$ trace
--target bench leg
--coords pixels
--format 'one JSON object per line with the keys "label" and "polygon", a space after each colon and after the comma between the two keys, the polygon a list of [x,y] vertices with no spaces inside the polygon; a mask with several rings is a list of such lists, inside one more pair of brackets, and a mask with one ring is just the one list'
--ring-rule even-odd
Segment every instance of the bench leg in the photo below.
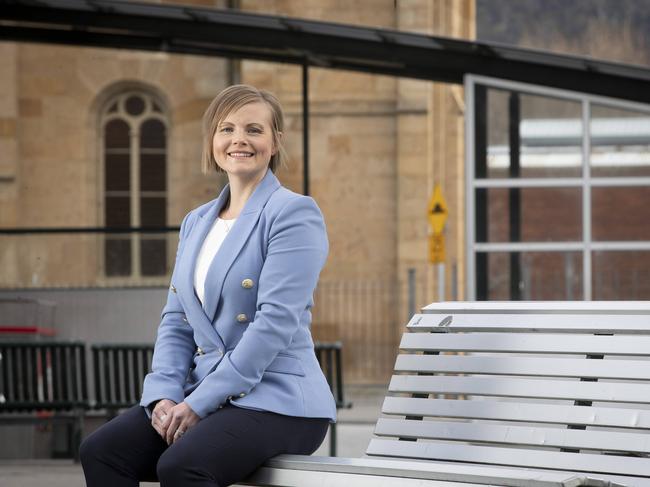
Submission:
{"label": "bench leg", "polygon": [[84,414],[81,410],[76,418],[73,425],[73,430],[70,436],[70,450],[72,454],[75,463],[80,463],[80,446],[82,438],[84,421]]}
{"label": "bench leg", "polygon": [[337,436],[336,423],[331,423],[330,426],[330,456],[333,457],[337,456]]}

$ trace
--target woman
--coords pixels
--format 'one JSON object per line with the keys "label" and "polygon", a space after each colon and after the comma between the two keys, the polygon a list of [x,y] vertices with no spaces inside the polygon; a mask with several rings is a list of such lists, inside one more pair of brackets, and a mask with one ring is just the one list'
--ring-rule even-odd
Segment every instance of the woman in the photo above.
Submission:
{"label": "woman", "polygon": [[270,457],[281,453],[312,454],[323,441],[329,422],[335,420],[335,403],[314,354],[310,328],[313,293],[329,248],[322,215],[313,199],[293,193],[280,185],[273,172],[285,159],[282,145],[283,113],[274,95],[247,85],[235,85],[224,90],[214,99],[204,115],[203,167],[226,172],[229,182],[217,199],[191,211],[182,222],[175,267],[156,342],[151,373],[145,379],[141,402],[89,436],[81,446],[81,459],[88,486],[130,486],[142,481],[160,480],[161,486],[225,486],[242,480]]}

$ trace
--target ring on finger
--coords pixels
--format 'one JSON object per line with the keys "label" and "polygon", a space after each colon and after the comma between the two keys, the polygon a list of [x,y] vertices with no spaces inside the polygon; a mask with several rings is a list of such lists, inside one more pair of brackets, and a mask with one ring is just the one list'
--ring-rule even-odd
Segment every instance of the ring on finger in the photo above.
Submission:
{"label": "ring on finger", "polygon": [[184,435],[185,431],[185,430],[178,429],[175,433],[174,437],[179,437],[179,438]]}

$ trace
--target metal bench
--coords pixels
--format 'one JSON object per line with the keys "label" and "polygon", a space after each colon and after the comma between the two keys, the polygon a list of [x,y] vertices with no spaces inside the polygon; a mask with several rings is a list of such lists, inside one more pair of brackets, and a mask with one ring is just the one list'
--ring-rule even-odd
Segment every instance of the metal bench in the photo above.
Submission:
{"label": "metal bench", "polygon": [[283,455],[269,461],[244,483],[250,485],[284,486],[341,485],[455,486],[485,484],[505,486],[572,487],[580,485],[650,487],[650,302],[608,302],[512,303],[441,303],[429,306],[412,318],[403,337],[392,380],[372,439],[366,452],[369,457],[357,459],[294,456]]}
{"label": "metal bench", "polygon": [[12,424],[47,422],[65,422],[68,426],[68,452],[64,453],[78,460],[78,454],[85,412],[90,406],[89,402],[86,369],[85,345],[80,342],[51,342],[47,341],[31,342],[0,342],[0,424]]}
{"label": "metal bench", "polygon": [[153,354],[153,346],[148,344],[135,345],[131,344],[94,344],[90,347],[92,359],[95,398],[92,404],[93,410],[104,410],[106,416],[111,419],[117,415],[120,409],[131,407],[139,402],[141,396],[144,378],[150,370]]}
{"label": "metal bench", "polygon": [[[94,378],[95,401],[91,404],[94,411],[100,410],[105,412],[109,419],[117,415],[120,409],[130,407],[139,402],[142,392],[144,377],[149,371],[153,354],[153,346],[148,344],[141,345],[119,344],[93,344],[91,348]],[[336,401],[337,408],[350,408],[352,404],[344,399],[343,374],[341,352],[342,346],[340,342],[325,343],[318,341],[315,345],[316,356],[323,370]],[[336,423],[330,426],[330,456],[337,456],[337,438]]]}
{"label": "metal bench", "polygon": [[[345,400],[344,389],[344,381],[342,359],[342,343],[338,342],[315,342],[315,351],[317,359],[324,373],[335,400],[337,409],[348,408],[352,406],[352,402]],[[333,457],[337,456],[337,446],[338,442],[337,433],[337,422],[330,424],[329,453]]]}

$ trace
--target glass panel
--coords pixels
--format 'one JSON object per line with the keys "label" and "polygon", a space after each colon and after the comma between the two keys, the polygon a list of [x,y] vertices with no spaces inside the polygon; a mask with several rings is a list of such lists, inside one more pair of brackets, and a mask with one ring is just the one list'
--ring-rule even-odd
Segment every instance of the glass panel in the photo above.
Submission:
{"label": "glass panel", "polygon": [[166,197],[141,197],[141,226],[156,227],[162,227],[166,225]]}
{"label": "glass panel", "polygon": [[107,149],[114,148],[124,148],[128,149],[130,147],[129,126],[124,120],[112,120],[105,125],[105,146]]}
{"label": "glass panel", "polygon": [[143,113],[145,108],[145,103],[143,99],[139,96],[131,96],[126,100],[125,107],[127,113],[133,116],[139,115]]}
{"label": "glass panel", "polygon": [[646,186],[638,187],[592,187],[592,232],[593,240],[610,241],[637,240],[650,240],[650,187]]}
{"label": "glass panel", "polygon": [[107,276],[126,276],[131,274],[131,240],[127,238],[106,238],[104,247],[105,253],[105,272]]}
{"label": "glass panel", "polygon": [[592,279],[593,287],[593,299],[598,300],[650,300],[650,251],[598,251],[592,253],[593,271]]}
{"label": "glass panel", "polygon": [[130,156],[128,153],[124,154],[115,154],[107,153],[105,156],[105,186],[107,191],[130,191]]}
{"label": "glass panel", "polygon": [[[493,89],[488,89],[486,104],[487,178],[509,178],[566,177],[580,177],[582,172],[582,118],[581,103],[557,98]],[[486,173],[477,166],[476,174]],[[476,164],[481,164],[479,156]]]}
{"label": "glass panel", "polygon": [[[477,265],[478,280],[487,279],[487,295],[478,299],[497,300],[579,300],[583,298],[582,272],[582,252],[489,252],[487,256],[487,269],[482,269]],[[487,254],[480,254],[476,257],[482,257]]]}
{"label": "glass panel", "polygon": [[107,227],[131,227],[130,210],[130,197],[114,196],[107,196],[105,200],[105,223]]}
{"label": "glass panel", "polygon": [[579,102],[543,96],[520,94],[521,116],[520,131],[522,177],[578,177],[582,175],[582,146],[583,128],[581,103]]}
{"label": "glass panel", "polygon": [[487,229],[477,229],[477,242],[521,242],[544,241],[580,241],[582,237],[582,190],[578,188],[490,188],[477,190],[477,200],[476,214],[479,221],[483,221],[487,217]]}
{"label": "glass panel", "polygon": [[166,191],[166,176],[165,153],[162,154],[141,154],[140,165],[140,185],[142,191]]}
{"label": "glass panel", "polygon": [[166,266],[167,253],[166,240],[159,238],[150,238],[143,236],[140,244],[141,258],[141,272],[143,276],[149,276],[166,275],[167,271]]}
{"label": "glass panel", "polygon": [[591,175],[597,177],[621,177],[650,176],[650,113],[637,112],[608,107],[600,105],[592,105],[591,110],[590,130],[591,140]]}
{"label": "glass panel", "polygon": [[[499,153],[509,155],[509,96],[510,92],[498,89],[487,89],[487,126],[488,158],[490,159],[492,152],[498,148],[502,151]],[[489,163],[491,169],[496,170],[495,164]],[[507,166],[507,161],[502,164]]]}
{"label": "glass panel", "polygon": [[[133,277],[131,265],[131,237],[128,233],[114,234],[91,233],[21,234],[3,235],[0,239],[0,290],[15,293],[16,289],[68,288],[68,292],[82,300],[93,298],[83,295],[83,289],[93,289],[111,287],[134,287],[169,286],[169,276],[178,242],[178,230],[163,233],[149,234],[141,234],[140,238],[154,237],[167,240],[167,274]],[[418,287],[418,293],[425,294],[426,287]],[[0,310],[0,322],[4,316]]]}
{"label": "glass panel", "polygon": [[140,130],[140,143],[142,148],[165,148],[165,135],[166,133],[164,124],[160,121],[156,119],[149,119],[142,124]]}

